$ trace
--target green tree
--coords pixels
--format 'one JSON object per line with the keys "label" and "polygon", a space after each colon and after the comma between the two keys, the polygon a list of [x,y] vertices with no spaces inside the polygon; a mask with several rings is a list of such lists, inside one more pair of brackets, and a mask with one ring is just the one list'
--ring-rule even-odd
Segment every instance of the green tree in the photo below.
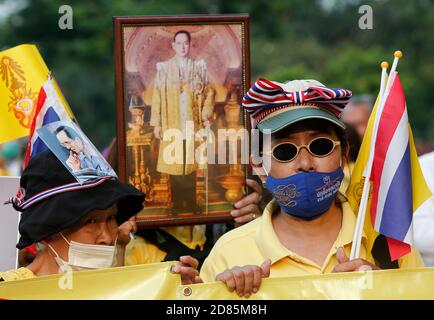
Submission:
{"label": "green tree", "polygon": [[[36,43],[49,66],[54,72],[83,129],[99,148],[107,145],[115,134],[115,102],[112,16],[133,15],[168,15],[193,14],[250,13],[251,70],[252,80],[262,76],[281,81],[297,78],[314,78],[330,86],[340,86],[351,89],[356,94],[369,93],[375,97],[379,89],[380,74],[379,64],[383,59],[391,62],[396,49],[402,49],[405,55],[398,67],[405,90],[411,122],[417,138],[434,140],[434,108],[430,107],[434,99],[434,62],[431,58],[434,48],[434,0],[362,0],[275,0],[271,1],[257,0],[192,0],[188,1],[166,0],[127,0],[123,1],[107,0],[79,1],[43,0],[18,0],[23,6],[0,24],[1,47],[6,48],[26,42]],[[62,30],[58,29],[59,7],[68,3],[74,10],[74,30]],[[373,7],[374,26],[372,30],[361,30],[358,26],[359,15],[358,10],[363,3]]]}

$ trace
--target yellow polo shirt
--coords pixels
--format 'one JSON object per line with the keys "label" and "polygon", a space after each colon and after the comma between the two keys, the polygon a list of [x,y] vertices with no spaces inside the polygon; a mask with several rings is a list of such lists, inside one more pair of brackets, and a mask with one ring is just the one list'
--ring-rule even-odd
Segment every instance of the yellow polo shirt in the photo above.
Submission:
{"label": "yellow polo shirt", "polygon": [[[215,277],[226,270],[236,266],[253,265],[261,265],[266,259],[271,259],[270,277],[277,277],[298,276],[302,275],[330,273],[338,263],[336,256],[336,248],[343,246],[348,256],[350,255],[351,245],[356,222],[356,218],[348,202],[341,202],[343,214],[341,229],[325,260],[323,265],[319,265],[309,259],[287,249],[279,240],[272,225],[272,213],[278,205],[273,199],[266,207],[262,216],[247,224],[231,231],[222,236],[217,242],[204,262],[200,274],[204,282],[215,281]],[[414,268],[423,266],[423,262],[418,252],[414,250],[399,261],[400,268]],[[374,262],[372,255],[366,251],[366,236],[363,236],[360,257],[372,263]]]}
{"label": "yellow polo shirt", "polygon": [[[136,239],[130,241],[126,248],[125,259],[125,265],[131,265],[155,263],[164,261],[167,253],[161,250],[155,245],[147,241],[141,237],[137,236]],[[206,225],[198,225],[192,226],[189,225],[185,226],[165,227],[161,229],[167,232],[190,249],[194,249],[198,247],[202,250],[206,241],[205,230],[206,232]]]}
{"label": "yellow polo shirt", "polygon": [[186,246],[191,249],[195,249],[199,246],[202,250],[207,239],[205,235],[206,229],[206,225],[188,225],[184,226],[178,226],[166,227],[160,228],[170,234]]}
{"label": "yellow polo shirt", "polygon": [[136,236],[136,238],[130,241],[126,248],[125,255],[125,265],[127,266],[131,265],[144,264],[156,263],[164,261],[165,256],[166,257],[167,253],[161,250],[155,245],[146,241],[143,237]]}

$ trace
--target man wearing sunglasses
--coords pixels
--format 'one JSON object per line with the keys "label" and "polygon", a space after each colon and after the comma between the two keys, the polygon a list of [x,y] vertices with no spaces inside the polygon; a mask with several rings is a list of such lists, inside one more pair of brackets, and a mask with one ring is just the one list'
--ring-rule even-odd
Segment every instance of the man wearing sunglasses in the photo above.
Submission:
{"label": "man wearing sunglasses", "polygon": [[[252,118],[253,126],[263,132],[271,132],[271,146],[264,148],[262,162],[252,164],[254,171],[261,172],[260,177],[273,197],[260,218],[224,235],[218,240],[201,269],[201,278],[205,281],[223,280],[231,291],[235,290],[241,296],[247,297],[259,289],[262,277],[279,277],[379,269],[371,253],[366,250],[366,236],[363,237],[360,259],[348,260],[356,221],[355,215],[343,196],[337,193],[344,176],[342,168],[347,159],[349,147],[345,135],[345,126],[340,120],[340,115],[352,94],[346,89],[331,89],[314,80],[297,80],[281,83],[259,78],[243,98],[243,106]],[[418,252],[413,251],[398,262],[401,268],[424,266]],[[268,155],[270,166],[265,160]]]}

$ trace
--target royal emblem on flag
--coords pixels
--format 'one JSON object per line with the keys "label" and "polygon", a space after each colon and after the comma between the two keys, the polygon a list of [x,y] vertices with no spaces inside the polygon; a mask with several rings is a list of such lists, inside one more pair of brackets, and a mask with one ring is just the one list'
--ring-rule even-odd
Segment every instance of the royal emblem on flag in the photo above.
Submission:
{"label": "royal emblem on flag", "polygon": [[36,92],[29,88],[26,82],[26,76],[24,71],[20,64],[9,56],[3,56],[0,61],[0,73],[2,80],[10,92],[10,100],[8,104],[8,112],[13,112],[20,125],[26,128],[30,128],[32,119],[34,115],[36,105],[39,92]]}

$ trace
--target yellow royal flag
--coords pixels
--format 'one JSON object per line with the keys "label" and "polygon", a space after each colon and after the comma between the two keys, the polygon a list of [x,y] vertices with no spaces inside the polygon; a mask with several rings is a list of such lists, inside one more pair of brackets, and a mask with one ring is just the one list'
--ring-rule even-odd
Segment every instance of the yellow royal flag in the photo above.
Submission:
{"label": "yellow royal flag", "polygon": [[[49,71],[36,46],[28,44],[25,44],[0,52],[0,144],[8,141],[29,135],[30,129],[37,104],[38,95],[42,86],[48,79]],[[72,113],[57,84],[53,80],[55,89],[62,103],[69,115],[73,118]]]}
{"label": "yellow royal flag", "polygon": [[[369,154],[371,150],[371,141],[375,119],[379,105],[379,96],[377,98],[370,116],[368,123],[354,168],[351,174],[351,182],[346,192],[346,196],[355,214],[358,214],[359,207],[362,195],[364,180],[363,174],[369,158]],[[418,207],[432,195],[426,183],[421,170],[411,129],[410,124],[408,124],[409,136],[410,155],[412,182],[413,198],[413,212],[415,212]],[[370,210],[371,206],[372,184],[371,184],[370,188],[366,214],[364,225],[364,232],[367,237],[367,250],[371,251],[375,240],[379,233],[374,230],[371,220]]]}
{"label": "yellow royal flag", "polygon": [[[370,144],[373,132],[374,123],[378,108],[379,100],[379,96],[378,96],[375,103],[368,122],[363,139],[355,165],[351,173],[350,184],[347,189],[346,196],[355,214],[358,214],[359,207],[362,195],[365,178],[363,177],[363,173],[367,164],[371,147]],[[368,211],[365,218],[364,227],[364,231],[367,237],[368,243],[368,252],[370,252],[373,246],[375,240],[379,233],[374,230],[369,211],[371,204],[372,184],[370,188],[369,196],[367,205]]]}
{"label": "yellow royal flag", "polygon": [[[258,292],[248,298],[252,300],[322,300],[328,299],[343,300],[377,300],[381,299],[396,300],[406,299],[429,300],[434,299],[434,268],[419,268],[421,269],[405,270],[401,269],[360,272],[336,273],[263,279],[261,286]],[[246,300],[246,298],[241,298],[234,292],[230,292],[222,282],[215,282],[211,283],[183,286],[178,287],[177,300]],[[219,314],[217,309],[208,310],[209,313]],[[242,314],[240,310],[232,310],[232,314]],[[258,309],[249,311],[259,314]],[[258,308],[260,304],[254,306]]]}
{"label": "yellow royal flag", "polygon": [[170,267],[177,262],[166,262],[153,264],[131,266],[99,270],[73,272],[69,273],[38,277],[30,279],[5,282],[0,282],[0,299],[23,300],[67,300],[90,299],[94,300],[105,299],[126,299],[130,300],[135,299],[151,300],[160,299],[175,299],[177,288],[181,283],[180,275],[170,272]]}

